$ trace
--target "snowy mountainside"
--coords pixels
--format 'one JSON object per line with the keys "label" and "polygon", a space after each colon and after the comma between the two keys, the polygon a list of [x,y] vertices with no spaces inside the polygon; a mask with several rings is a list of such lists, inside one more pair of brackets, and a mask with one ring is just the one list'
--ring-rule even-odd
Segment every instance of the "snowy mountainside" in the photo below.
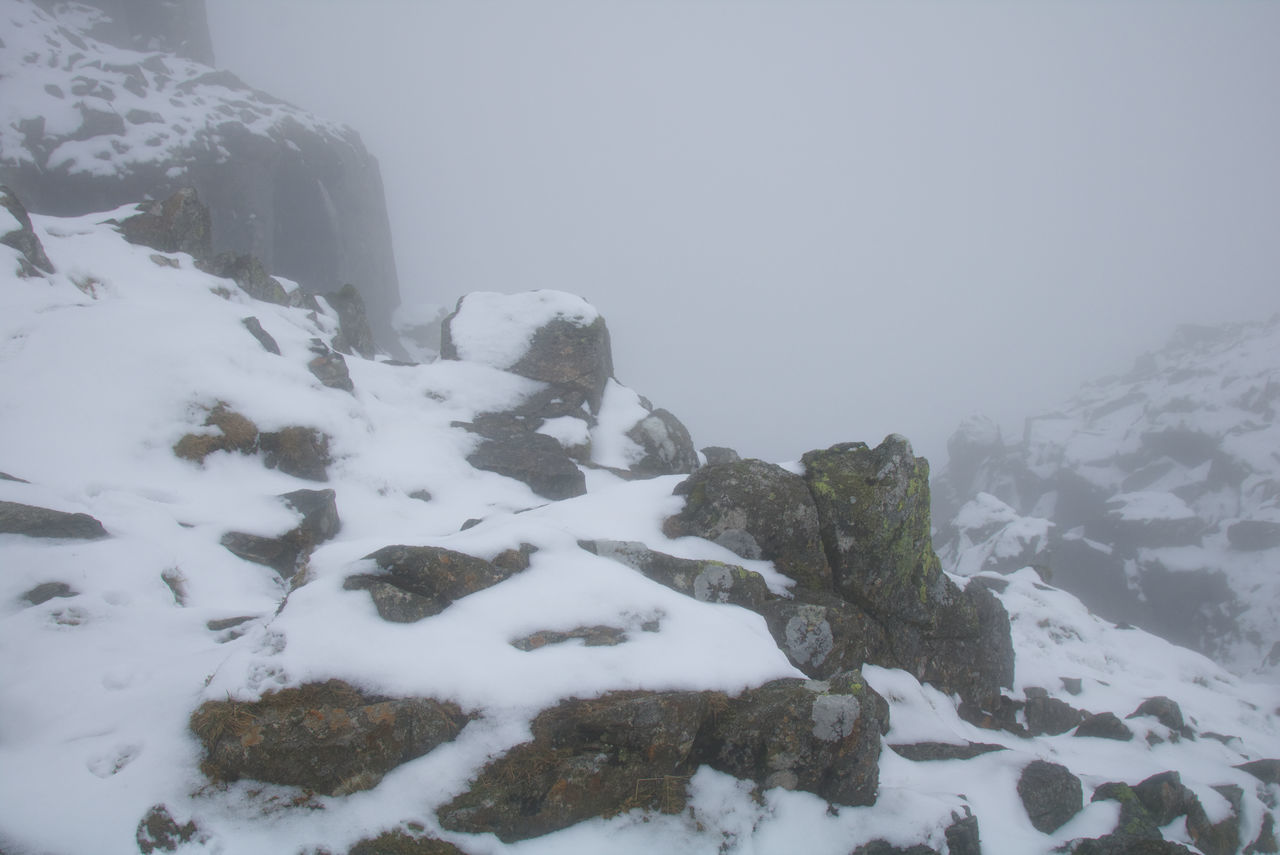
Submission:
{"label": "snowy mountainside", "polygon": [[[40,275],[0,243],[0,566],[0,852],[15,853],[255,852],[672,853],[1046,853],[1072,841],[1146,842],[1161,852],[1273,851],[1280,689],[1243,682],[1199,655],[1099,619],[1028,571],[947,581],[990,590],[1007,611],[1016,658],[1002,708],[964,714],[961,701],[901,669],[866,664],[859,674],[803,680],[789,635],[811,656],[836,605],[803,605],[780,636],[765,617],[801,592],[772,559],[742,557],[744,531],[722,541],[668,534],[670,519],[699,498],[676,493],[685,473],[636,478],[642,460],[677,461],[643,440],[668,426],[636,393],[597,373],[577,388],[519,375],[544,369],[528,358],[542,336],[595,359],[603,332],[585,301],[553,292],[465,300],[449,330],[465,358],[414,365],[347,358],[350,390],[333,385],[329,350],[340,320],[324,299],[303,307],[266,303],[195,267],[191,256],[125,243],[116,228],[134,209],[70,218],[30,218],[55,272]],[[666,750],[670,728],[647,731],[647,715],[678,722],[690,707],[698,730],[676,749],[707,760],[679,773],[625,782],[636,797],[540,835],[458,829],[493,806],[460,803],[505,758],[534,755],[521,780],[561,768],[544,797],[553,800],[583,767],[604,782],[610,767],[594,766],[620,730],[656,735],[640,756]],[[442,742],[330,785],[289,781],[295,751],[257,774],[214,774],[276,736],[273,702],[311,693],[286,740],[350,734],[351,719],[372,722],[370,750],[425,734],[431,715],[450,720]],[[582,492],[553,500],[523,481],[469,463],[486,443],[543,445],[555,442],[581,474]],[[828,800],[844,781],[805,782],[811,770],[782,755],[815,749],[818,775],[840,766],[855,734],[873,772],[867,799]],[[456,570],[468,558],[496,576],[486,588],[425,590],[398,553],[447,564],[441,586],[468,584]],[[1180,775],[1169,816],[1136,806],[1124,789],[1170,771]],[[106,537],[77,517],[44,519],[56,532],[22,531],[13,507],[91,515]],[[781,722],[760,739],[793,739],[757,768],[734,764],[756,750],[755,721]],[[1022,783],[1044,770],[1077,787],[1075,802]],[[579,716],[542,755],[542,734],[569,710]],[[789,709],[801,697],[800,717],[751,718]],[[327,497],[334,515],[303,511]],[[617,708],[635,713],[624,725],[606,717]],[[348,716],[334,699],[362,697]],[[591,723],[585,754],[571,753]],[[1096,718],[1111,736],[1086,735]]]}
{"label": "snowy mountainside", "polygon": [[1265,321],[1212,327],[1182,326],[1165,348],[1142,357],[1130,372],[1087,385],[1058,412],[1028,419],[1021,441],[1005,443],[992,423],[975,417],[950,440],[951,464],[935,484],[939,553],[961,573],[1038,564],[1051,570],[1053,580],[1113,620],[1128,621],[1205,652],[1239,673],[1280,671],[1280,449],[1277,404],[1280,400],[1280,317]]}

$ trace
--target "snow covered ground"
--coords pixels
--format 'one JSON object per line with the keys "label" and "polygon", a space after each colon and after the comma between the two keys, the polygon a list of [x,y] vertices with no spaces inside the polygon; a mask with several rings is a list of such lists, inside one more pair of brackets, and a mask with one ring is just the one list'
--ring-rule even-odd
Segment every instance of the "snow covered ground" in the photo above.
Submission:
{"label": "snow covered ground", "polygon": [[[817,796],[778,789],[755,795],[750,785],[704,767],[691,781],[691,812],[675,816],[630,812],[518,844],[440,831],[434,810],[459,793],[485,760],[528,738],[531,717],[560,699],[622,689],[719,689],[730,693],[796,673],[753,611],[692,600],[578,546],[579,539],[635,540],[672,555],[745,563],[782,591],[787,581],[767,562],[746,562],[707,540],[664,537],[660,522],[679,508],[678,475],[629,483],[601,469],[588,469],[586,496],[549,503],[518,482],[467,465],[477,437],[451,424],[523,401],[541,385],[480,362],[456,361],[407,366],[349,359],[354,394],[324,386],[307,370],[311,339],[331,337],[337,317],[253,301],[233,284],[197,271],[188,255],[165,256],[125,243],[105,221],[128,211],[70,219],[32,218],[57,272],[47,278],[18,279],[12,250],[0,245],[0,472],[0,500],[92,514],[111,535],[98,541],[47,540],[0,533],[0,849],[6,853],[135,853],[137,822],[152,805],[167,804],[179,822],[196,819],[202,835],[181,851],[220,853],[343,851],[356,840],[410,824],[459,843],[468,853],[807,853],[844,855],[873,838],[946,850],[942,829],[967,809],[978,816],[985,853],[1023,855],[1112,830],[1117,803],[1087,803],[1093,786],[1174,769],[1215,817],[1228,809],[1212,785],[1243,787],[1242,842],[1253,841],[1280,793],[1232,766],[1251,759],[1280,757],[1280,688],[1241,682],[1202,657],[1135,630],[1114,628],[1025,570],[1004,579],[1018,657],[1013,698],[1036,686],[1079,707],[1126,716],[1147,698],[1163,694],[1177,701],[1195,730],[1231,736],[1178,740],[1152,717],[1134,718],[1132,742],[1062,736],[1030,738],[975,727],[956,715],[956,702],[902,672],[867,666],[864,676],[892,705],[887,744],[993,742],[1007,749],[967,761],[911,762],[885,748],[876,806],[832,809]],[[249,781],[213,787],[200,771],[200,747],[186,723],[203,700],[259,697],[264,691],[333,677],[379,693],[444,698],[480,714],[454,741],[393,770],[373,790],[331,798]],[[366,593],[341,587],[369,553],[389,544],[436,545],[486,558],[527,543],[537,547],[529,569],[418,624],[392,624],[379,618]],[[185,434],[204,432],[208,410],[220,401],[269,431],[299,424],[332,437],[328,483],[317,485],[265,467],[261,457],[216,451],[201,465],[175,457],[172,446]],[[276,495],[316,485],[334,489],[343,529],[316,549],[297,585],[232,554],[218,542],[228,530],[275,536],[297,523]],[[1036,757],[1066,765],[1084,780],[1086,809],[1051,836],[1033,829],[1015,793],[1019,771]],[[612,648],[564,644],[524,653],[508,642],[533,631],[601,624],[631,628],[657,620],[660,627]],[[514,362],[502,345],[518,339],[522,318],[502,313],[492,353]],[[31,605],[23,596],[47,582],[63,582],[77,594]],[[253,315],[281,347],[279,357],[259,347],[241,322]],[[209,629],[209,622],[244,616],[243,633]],[[524,325],[545,319],[545,294],[523,316]],[[597,443],[624,448],[604,418]],[[624,404],[631,391],[616,385],[608,393]]]}

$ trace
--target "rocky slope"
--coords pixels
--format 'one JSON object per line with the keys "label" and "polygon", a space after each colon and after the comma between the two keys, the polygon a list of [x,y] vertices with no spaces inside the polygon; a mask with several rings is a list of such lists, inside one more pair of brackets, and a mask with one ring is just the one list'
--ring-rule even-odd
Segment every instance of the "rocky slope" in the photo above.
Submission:
{"label": "rocky slope", "polygon": [[295,280],[314,292],[334,291],[348,283],[358,286],[369,306],[370,320],[382,341],[392,343],[390,315],[400,300],[379,167],[351,128],[323,120],[246,85],[229,72],[213,68],[203,3],[102,0],[92,4],[0,0],[0,182],[13,188],[32,212],[75,216],[149,198],[163,199],[179,188],[194,188],[211,209],[216,250],[255,255],[271,271]]}
{"label": "rocky slope", "polygon": [[375,360],[351,345],[362,338],[341,294],[307,298],[260,271],[211,272],[195,258],[209,235],[196,200],[184,193],[162,203],[73,218],[29,216],[12,194],[0,209],[0,762],[0,852],[254,852],[323,853],[855,853],[1276,852],[1280,689],[1240,681],[1199,655],[1101,620],[1030,572],[951,577],[930,548],[928,466],[901,437],[815,450],[793,465],[738,460],[722,449],[706,464],[677,419],[614,380],[605,320],[584,300],[556,292],[468,295],[444,323],[444,358],[424,365]]}
{"label": "rocky slope", "polygon": [[951,463],[937,483],[935,514],[942,524],[937,540],[945,562],[964,573],[1038,565],[1051,572],[1053,581],[1111,620],[1132,623],[1209,654],[1239,673],[1280,674],[1280,441],[1276,404],[1280,403],[1280,318],[1247,324],[1181,328],[1163,350],[1142,357],[1129,373],[1092,383],[1057,412],[1029,419],[1021,441],[1007,442],[991,422],[973,418],[950,440]]}

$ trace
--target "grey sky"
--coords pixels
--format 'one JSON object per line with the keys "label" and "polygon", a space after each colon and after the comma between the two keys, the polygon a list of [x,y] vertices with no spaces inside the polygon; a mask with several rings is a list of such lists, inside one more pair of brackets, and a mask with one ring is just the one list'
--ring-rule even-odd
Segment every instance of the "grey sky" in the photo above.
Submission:
{"label": "grey sky", "polygon": [[771,459],[793,458],[809,448],[902,432],[937,463],[959,418],[981,410],[1018,429],[1022,417],[1062,401],[1080,381],[1127,366],[1180,322],[1248,319],[1280,311],[1280,4],[1256,2],[865,2],[826,0],[207,0],[218,61],[254,85],[357,128],[382,163],[405,301],[448,304],[467,291],[555,288],[582,294],[611,324],[618,378],[683,418],[699,445],[721,444]]}

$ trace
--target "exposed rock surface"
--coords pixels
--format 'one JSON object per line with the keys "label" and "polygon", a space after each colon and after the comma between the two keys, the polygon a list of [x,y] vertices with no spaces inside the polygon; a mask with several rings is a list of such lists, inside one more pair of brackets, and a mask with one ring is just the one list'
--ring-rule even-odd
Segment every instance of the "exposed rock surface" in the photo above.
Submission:
{"label": "exposed rock surface", "polygon": [[652,550],[638,542],[602,541],[580,542],[587,550],[602,557],[614,559],[642,573],[647,577],[679,592],[704,602],[729,603],[757,610],[775,598],[759,574],[737,566],[715,561],[699,561],[679,558]]}
{"label": "exposed rock surface", "polygon": [[662,475],[688,473],[698,468],[699,460],[687,428],[671,413],[664,409],[655,409],[627,432],[627,436],[643,450],[643,456],[630,467],[634,473],[641,477],[652,477]]}
{"label": "exposed rock surface", "polygon": [[761,784],[810,791],[836,804],[871,804],[876,798],[881,731],[888,725],[885,702],[853,672],[824,683],[780,679],[731,699],[716,692],[614,692],[593,700],[569,700],[541,713],[532,723],[533,741],[519,745],[484,768],[469,790],[439,810],[443,827],[464,832],[493,832],[506,842],[542,835],[595,816],[608,816],[639,806],[674,813],[684,810],[686,780],[703,764]]}
{"label": "exposed rock surface", "polygon": [[1107,712],[1087,715],[1074,732],[1075,737],[1089,737],[1109,739],[1121,741],[1128,741],[1134,738],[1134,733],[1113,713]]}
{"label": "exposed rock surface", "polygon": [[375,838],[359,841],[348,851],[347,855],[467,855],[465,851],[450,843],[433,838],[413,836],[404,832],[397,831],[383,833]]}
{"label": "exposed rock surface", "polygon": [[213,780],[232,781],[244,778],[307,788],[330,796],[373,788],[387,771],[454,738],[468,719],[456,705],[422,698],[386,698],[366,695],[344,682],[334,680],[269,693],[257,702],[207,701],[191,717],[190,727],[205,748],[203,771]]}
{"label": "exposed rock surface", "polygon": [[0,185],[0,208],[7,210],[19,227],[7,229],[0,221],[0,243],[19,251],[20,276],[28,277],[54,272],[54,268],[33,228],[29,215],[24,205],[8,187]]}
{"label": "exposed rock surface", "polygon": [[554,500],[566,499],[586,494],[585,476],[556,440],[550,436],[529,432],[507,437],[484,439],[466,459],[476,468],[519,480],[540,496]]}
{"label": "exposed rock surface", "polygon": [[375,574],[354,574],[343,583],[346,590],[368,590],[380,616],[391,622],[410,623],[438,614],[459,598],[499,583],[520,570],[516,567],[504,566],[458,552],[438,547],[387,546],[369,555],[364,560],[373,560],[380,572]]}
{"label": "exposed rock surface", "polygon": [[120,229],[126,240],[168,253],[185,252],[200,260],[208,259],[213,252],[212,219],[208,208],[201,203],[194,189],[182,188],[163,200],[138,205],[138,213],[120,222]]}
{"label": "exposed rock surface", "polygon": [[341,528],[341,522],[337,511],[335,490],[296,490],[279,497],[302,516],[299,525],[283,534],[272,538],[240,532],[229,532],[221,538],[222,545],[240,558],[274,568],[284,579],[291,579],[317,545],[335,536]]}
{"label": "exposed rock surface", "polygon": [[1059,764],[1037,760],[1025,766],[1018,782],[1017,791],[1029,818],[1036,829],[1044,833],[1052,833],[1076,815],[1083,808],[1083,792],[1080,780],[1065,767]]}
{"label": "exposed rock surface", "polygon": [[307,480],[323,482],[328,480],[327,468],[330,462],[329,448],[330,442],[329,437],[316,429],[302,426],[290,426],[275,432],[267,432],[259,434],[259,446],[265,454],[264,463],[268,468],[276,468],[285,473]]}
{"label": "exposed rock surface", "polygon": [[51,538],[96,539],[109,536],[100,521],[87,514],[67,512],[6,501],[0,501],[0,534],[20,534],[28,537]]}

